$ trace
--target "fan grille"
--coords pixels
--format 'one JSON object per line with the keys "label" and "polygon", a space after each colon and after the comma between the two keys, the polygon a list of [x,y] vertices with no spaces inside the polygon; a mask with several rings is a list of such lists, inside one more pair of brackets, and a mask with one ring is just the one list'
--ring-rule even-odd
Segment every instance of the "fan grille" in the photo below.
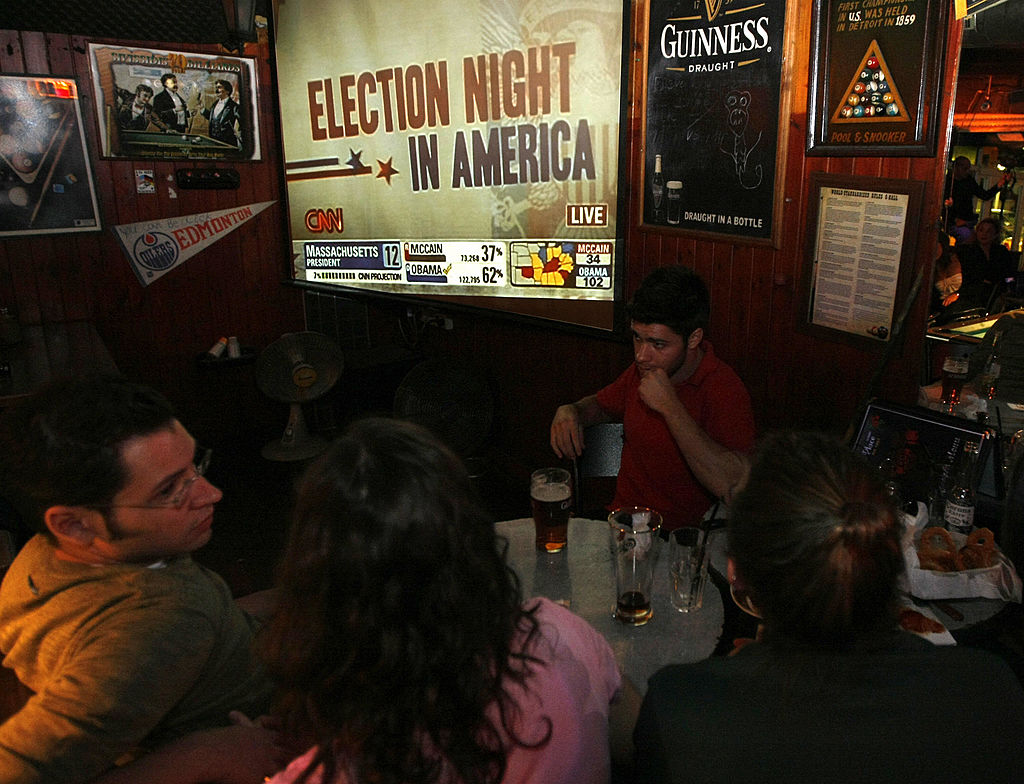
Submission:
{"label": "fan grille", "polygon": [[258,357],[256,377],[258,385],[262,392],[273,399],[285,402],[303,402],[316,399],[328,391],[339,379],[343,365],[342,352],[338,346],[326,336],[317,332],[307,331],[286,334],[266,347]]}

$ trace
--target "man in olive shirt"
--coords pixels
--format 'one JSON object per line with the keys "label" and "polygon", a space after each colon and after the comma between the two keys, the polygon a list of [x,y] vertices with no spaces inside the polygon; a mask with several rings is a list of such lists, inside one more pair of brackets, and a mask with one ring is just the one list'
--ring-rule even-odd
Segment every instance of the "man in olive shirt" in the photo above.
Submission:
{"label": "man in olive shirt", "polygon": [[231,710],[259,716],[269,708],[270,686],[257,664],[252,648],[257,622],[237,607],[223,579],[194,563],[189,554],[210,540],[214,508],[222,493],[202,476],[209,459],[197,455],[195,441],[178,421],[167,401],[151,390],[118,378],[97,377],[58,383],[0,418],[0,490],[39,531],[15,558],[0,587],[0,646],[5,663],[34,694],[20,710],[0,726],[0,778],[6,784],[85,782],[151,749],[193,738],[180,768],[172,757],[167,781],[220,780],[222,766],[251,767],[256,780],[273,771],[273,734],[256,726],[225,731]]}

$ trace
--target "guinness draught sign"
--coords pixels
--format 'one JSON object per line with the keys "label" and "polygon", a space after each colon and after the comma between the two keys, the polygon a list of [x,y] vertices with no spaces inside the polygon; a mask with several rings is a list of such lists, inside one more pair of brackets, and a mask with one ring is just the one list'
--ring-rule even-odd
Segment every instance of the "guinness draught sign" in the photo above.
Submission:
{"label": "guinness draught sign", "polygon": [[[643,201],[643,222],[652,226],[770,240],[775,232],[775,185],[779,167],[781,88],[785,48],[785,0],[651,0],[648,17],[644,147],[645,193]],[[659,155],[666,202],[664,206],[651,186]]]}

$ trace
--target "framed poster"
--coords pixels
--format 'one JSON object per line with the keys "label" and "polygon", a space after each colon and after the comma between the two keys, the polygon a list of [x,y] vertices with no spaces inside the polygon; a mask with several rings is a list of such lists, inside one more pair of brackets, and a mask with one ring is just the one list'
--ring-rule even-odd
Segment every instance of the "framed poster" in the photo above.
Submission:
{"label": "framed poster", "polygon": [[856,344],[887,345],[894,336],[898,305],[909,287],[909,265],[903,260],[913,258],[925,185],[922,181],[906,181],[812,172],[808,208],[807,262],[802,287],[806,318],[805,330]]}
{"label": "framed poster", "polygon": [[93,177],[86,148],[77,81],[69,77],[0,75],[0,237],[95,231],[100,229],[100,218]]}
{"label": "framed poster", "polygon": [[261,154],[256,96],[257,83],[252,59],[98,44],[89,44],[102,156],[110,158],[220,160],[260,160]]}
{"label": "framed poster", "polygon": [[809,89],[807,154],[811,155],[874,156],[934,156],[936,151],[939,83],[943,67],[943,37],[950,4],[946,2],[925,2],[907,3],[902,0],[816,0]]}
{"label": "framed poster", "polygon": [[738,0],[649,0],[646,20],[642,224],[772,242],[777,238],[789,95],[783,88],[786,47],[786,0],[758,2]]}

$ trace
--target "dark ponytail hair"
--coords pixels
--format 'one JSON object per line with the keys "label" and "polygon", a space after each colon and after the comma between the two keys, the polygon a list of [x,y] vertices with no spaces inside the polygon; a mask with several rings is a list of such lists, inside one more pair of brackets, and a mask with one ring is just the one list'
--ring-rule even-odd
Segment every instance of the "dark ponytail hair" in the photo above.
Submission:
{"label": "dark ponytail hair", "polygon": [[729,549],[739,575],[765,619],[766,632],[823,648],[845,648],[867,633],[890,626],[898,578],[903,569],[900,516],[884,489],[876,469],[835,440],[823,434],[785,432],[767,438],[759,449],[746,486],[733,505],[729,531]]}

